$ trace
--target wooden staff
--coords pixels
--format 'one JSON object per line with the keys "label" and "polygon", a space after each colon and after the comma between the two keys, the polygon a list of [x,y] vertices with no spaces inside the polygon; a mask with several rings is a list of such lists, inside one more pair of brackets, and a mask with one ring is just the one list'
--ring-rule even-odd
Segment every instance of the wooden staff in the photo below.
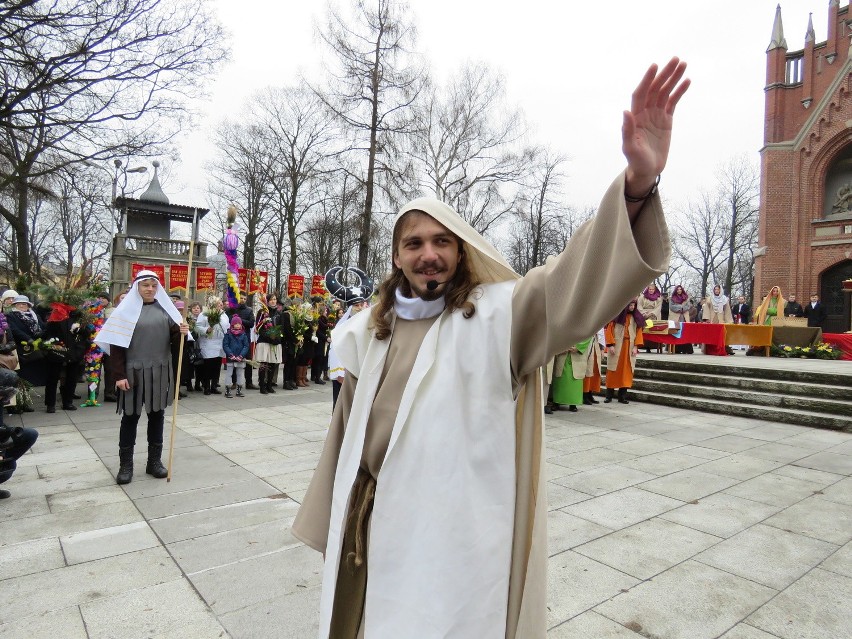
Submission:
{"label": "wooden staff", "polygon": [[[180,395],[180,383],[183,359],[185,337],[182,332],[180,336],[178,359],[175,377],[175,385],[174,392],[172,422],[167,470],[167,482],[171,482],[174,445],[176,432],[177,414]],[[194,211],[189,251],[186,291],[188,295],[192,268],[197,219],[197,207]],[[188,310],[188,304],[185,303],[181,313],[182,323],[185,322]]]}

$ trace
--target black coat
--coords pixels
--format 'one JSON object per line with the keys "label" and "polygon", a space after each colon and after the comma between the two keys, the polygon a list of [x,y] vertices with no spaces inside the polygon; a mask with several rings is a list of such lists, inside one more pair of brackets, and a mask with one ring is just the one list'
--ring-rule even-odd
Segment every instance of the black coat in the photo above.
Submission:
{"label": "black coat", "polygon": [[82,324],[79,311],[73,311],[67,319],[55,322],[47,322],[45,330],[45,338],[55,338],[62,342],[68,349],[68,364],[78,364],[82,362],[91,343],[90,336],[86,328]]}
{"label": "black coat", "polygon": [[751,310],[748,304],[742,303],[744,304],[737,304],[732,307],[732,313],[736,322],[743,324],[748,324],[751,320]]}
{"label": "black coat", "polygon": [[804,317],[804,312],[802,306],[797,302],[788,302],[784,309],[784,316],[787,317],[791,316],[798,317]]}
{"label": "black coat", "polygon": [[827,317],[827,311],[821,302],[817,302],[813,308],[810,303],[804,308],[804,316],[807,317],[809,327],[822,327]]}
{"label": "black coat", "polygon": [[44,322],[38,317],[38,327],[35,331],[31,330],[30,326],[16,311],[5,313],[9,327],[16,342],[19,344],[23,341],[30,341],[43,336],[45,328]]}

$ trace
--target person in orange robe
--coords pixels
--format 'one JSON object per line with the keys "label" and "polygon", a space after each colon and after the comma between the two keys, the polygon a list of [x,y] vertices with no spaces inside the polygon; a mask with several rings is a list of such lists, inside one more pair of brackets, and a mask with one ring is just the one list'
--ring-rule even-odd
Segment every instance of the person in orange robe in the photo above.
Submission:
{"label": "person in orange robe", "polygon": [[618,389],[618,402],[624,404],[630,403],[627,399],[627,389],[632,387],[636,357],[638,353],[638,347],[644,344],[642,333],[645,320],[641,313],[636,308],[635,298],[628,305],[617,317],[606,326],[605,333],[608,350],[607,357],[606,394],[604,402],[608,403],[612,401],[616,389]]}

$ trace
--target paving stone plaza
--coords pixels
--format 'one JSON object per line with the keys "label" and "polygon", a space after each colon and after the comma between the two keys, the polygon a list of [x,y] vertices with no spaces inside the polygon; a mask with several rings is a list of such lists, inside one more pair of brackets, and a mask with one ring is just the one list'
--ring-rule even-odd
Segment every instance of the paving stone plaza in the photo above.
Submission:
{"label": "paving stone plaza", "polygon": [[[23,422],[40,430],[39,440],[6,485],[13,495],[0,504],[0,639],[157,638],[311,639],[316,634],[321,558],[290,535],[289,529],[321,451],[331,410],[331,385],[263,396],[251,391],[244,400],[194,394],[180,401],[173,480],[169,483],[144,475],[144,447],[137,446],[135,478],[128,486],[116,486],[118,421],[113,404],[69,412],[27,414]],[[546,418],[549,509],[549,636],[555,639],[841,639],[852,634],[852,434],[632,402],[580,408],[579,413],[558,412]],[[849,361],[831,365],[852,374]]]}

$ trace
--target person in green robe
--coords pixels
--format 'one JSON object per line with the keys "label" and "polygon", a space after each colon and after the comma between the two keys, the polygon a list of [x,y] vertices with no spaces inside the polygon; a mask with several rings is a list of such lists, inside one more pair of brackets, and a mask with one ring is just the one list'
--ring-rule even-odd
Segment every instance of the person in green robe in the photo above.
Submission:
{"label": "person in green robe", "polygon": [[572,348],[556,357],[552,390],[553,404],[556,409],[561,405],[567,405],[569,411],[576,412],[579,404],[583,403],[583,381],[585,376],[587,352],[591,342],[591,338],[575,344]]}

